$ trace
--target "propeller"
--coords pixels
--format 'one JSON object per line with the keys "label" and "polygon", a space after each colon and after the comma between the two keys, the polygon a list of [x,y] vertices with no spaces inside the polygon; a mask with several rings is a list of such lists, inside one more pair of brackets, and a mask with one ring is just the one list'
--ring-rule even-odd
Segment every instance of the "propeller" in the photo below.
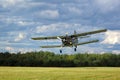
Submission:
{"label": "propeller", "polygon": [[57,39],[62,40],[58,35]]}
{"label": "propeller", "polygon": [[[60,49],[60,53],[62,53],[63,44],[62,44]],[[62,42],[62,40],[59,36],[56,38]]]}

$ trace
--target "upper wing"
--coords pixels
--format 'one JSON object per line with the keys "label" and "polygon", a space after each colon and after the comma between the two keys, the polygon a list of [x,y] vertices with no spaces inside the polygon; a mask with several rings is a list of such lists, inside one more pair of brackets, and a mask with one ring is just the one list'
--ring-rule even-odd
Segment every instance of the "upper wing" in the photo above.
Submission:
{"label": "upper wing", "polygon": [[31,38],[34,40],[39,40],[52,39],[58,39],[58,37],[62,38],[63,37],[65,36],[50,36],[52,37],[41,37]]}
{"label": "upper wing", "polygon": [[[101,29],[103,30],[99,30],[88,32],[77,34],[71,35],[68,37],[77,37],[81,36],[82,39],[82,35],[83,36],[94,34],[102,32],[106,32],[108,30],[106,29]],[[67,37],[65,36],[52,36],[48,37],[41,37],[31,38],[34,40],[39,40],[52,39],[58,39],[58,37],[61,38],[61,39]]]}
{"label": "upper wing", "polygon": [[41,37],[31,38],[34,40],[39,40],[50,39],[57,39],[56,35],[55,37]]}
{"label": "upper wing", "polygon": [[76,37],[89,35],[98,33],[105,32],[108,30],[106,29],[101,29],[103,30],[99,30],[88,32],[77,34],[71,35],[71,37]]}

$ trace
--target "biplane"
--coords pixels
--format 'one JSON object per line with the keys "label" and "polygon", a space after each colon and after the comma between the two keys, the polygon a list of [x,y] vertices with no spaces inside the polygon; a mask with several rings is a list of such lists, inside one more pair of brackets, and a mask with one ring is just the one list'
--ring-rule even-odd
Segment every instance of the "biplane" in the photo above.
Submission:
{"label": "biplane", "polygon": [[74,47],[74,51],[77,51],[77,46],[81,45],[86,44],[97,42],[100,40],[93,40],[79,43],[78,38],[83,38],[93,34],[104,32],[108,31],[106,30],[108,29],[100,29],[102,30],[97,30],[88,32],[80,33],[77,34],[75,30],[74,33],[75,34],[69,35],[67,34],[63,36],[53,36],[45,37],[41,37],[31,38],[34,40],[44,40],[53,39],[57,39],[61,40],[62,44],[58,45],[53,45],[41,46],[41,48],[52,48],[61,47],[60,52],[61,54],[62,52],[62,47]]}

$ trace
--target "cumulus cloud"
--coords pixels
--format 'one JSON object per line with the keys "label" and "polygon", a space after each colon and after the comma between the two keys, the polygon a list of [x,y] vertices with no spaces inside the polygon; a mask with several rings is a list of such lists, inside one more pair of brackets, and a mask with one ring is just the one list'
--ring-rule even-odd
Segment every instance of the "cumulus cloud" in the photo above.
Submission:
{"label": "cumulus cloud", "polygon": [[52,24],[39,26],[36,27],[36,32],[38,33],[42,33],[50,31],[52,31],[50,32],[58,30],[59,23],[57,24]]}
{"label": "cumulus cloud", "polygon": [[4,49],[8,51],[13,51],[15,49],[13,48],[8,46]]}
{"label": "cumulus cloud", "polygon": [[50,19],[55,19],[59,17],[59,13],[58,10],[42,10],[44,11],[40,11],[36,13],[37,16],[41,18]]}
{"label": "cumulus cloud", "polygon": [[12,23],[17,24],[21,24],[22,25],[26,23],[22,21],[24,20],[24,18],[20,16],[10,16],[4,15],[0,15],[0,19],[1,17],[0,21],[5,23],[6,24],[14,24]]}
{"label": "cumulus cloud", "polygon": [[[23,4],[25,2],[25,0],[2,0],[0,1],[1,3],[0,5],[2,5],[2,7],[7,8],[11,7],[11,6],[15,6],[15,5],[18,6],[19,4]],[[18,4],[18,5],[17,4]]]}
{"label": "cumulus cloud", "polygon": [[49,25],[38,26],[36,29],[36,32],[39,33],[50,31],[56,30],[57,29],[55,25],[53,24]]}
{"label": "cumulus cloud", "polygon": [[94,0],[96,5],[100,10],[101,11],[106,13],[107,12],[116,10],[116,8],[119,9],[120,3],[120,1],[118,0]]}
{"label": "cumulus cloud", "polygon": [[[6,48],[5,46],[5,51],[14,52],[12,53],[17,52],[22,52],[23,53],[33,51],[33,50],[36,51],[37,49],[25,48],[17,48],[9,46],[7,46]],[[4,50],[4,49],[3,48],[3,50]]]}
{"label": "cumulus cloud", "polygon": [[15,41],[19,41],[25,38],[25,34],[23,33],[19,33],[17,37],[16,36]]}
{"label": "cumulus cloud", "polygon": [[[51,31],[51,34],[53,32],[54,33],[58,33],[59,30],[59,34],[61,32],[62,34],[63,30],[62,32],[63,28],[66,33],[66,31],[70,31],[70,32],[74,30],[75,29],[80,30],[78,28],[82,25],[80,24],[74,24],[70,23],[72,24],[68,23],[55,23],[46,25],[37,26],[36,28],[36,32],[39,33],[45,33]],[[74,26],[74,27],[73,28],[73,26]],[[82,28],[81,27],[81,29],[82,29]]]}
{"label": "cumulus cloud", "polygon": [[120,30],[116,31],[114,31],[110,30],[112,31],[107,31],[105,35],[106,36],[104,41],[101,43],[106,44],[120,44]]}
{"label": "cumulus cloud", "polygon": [[73,7],[69,7],[68,10],[71,12],[69,13],[74,13],[74,15],[76,14],[80,14],[78,15],[82,14],[82,10],[78,9],[80,8]]}
{"label": "cumulus cloud", "polygon": [[58,30],[60,32],[64,32],[62,31],[67,32],[65,31],[74,32],[72,31],[76,30],[80,33],[81,32],[91,31],[95,30],[100,29],[100,27],[98,28],[99,27],[90,26],[82,25],[79,23],[69,23],[60,22],[56,23],[46,24],[47,25],[44,24],[36,27],[36,32],[38,33],[47,32],[52,31],[50,32],[58,33]]}
{"label": "cumulus cloud", "polygon": [[40,2],[36,2],[32,1],[30,2],[29,2],[27,6],[31,8],[32,7],[38,7],[36,6],[42,7],[55,8],[57,5],[53,3]]}
{"label": "cumulus cloud", "polygon": [[22,21],[18,21],[18,25],[24,26],[27,25],[27,22]]}
{"label": "cumulus cloud", "polygon": [[17,25],[22,26],[26,26],[30,25],[41,24],[39,22],[29,21],[24,21],[20,20],[16,22]]}
{"label": "cumulus cloud", "polygon": [[120,50],[113,50],[112,53],[119,54],[120,54]]}

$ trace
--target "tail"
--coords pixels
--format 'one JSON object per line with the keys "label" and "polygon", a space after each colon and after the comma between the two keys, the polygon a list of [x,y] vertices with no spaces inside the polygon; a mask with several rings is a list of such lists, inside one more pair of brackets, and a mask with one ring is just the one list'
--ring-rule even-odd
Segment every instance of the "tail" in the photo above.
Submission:
{"label": "tail", "polygon": [[77,34],[75,29],[74,31],[74,35],[76,35]]}

